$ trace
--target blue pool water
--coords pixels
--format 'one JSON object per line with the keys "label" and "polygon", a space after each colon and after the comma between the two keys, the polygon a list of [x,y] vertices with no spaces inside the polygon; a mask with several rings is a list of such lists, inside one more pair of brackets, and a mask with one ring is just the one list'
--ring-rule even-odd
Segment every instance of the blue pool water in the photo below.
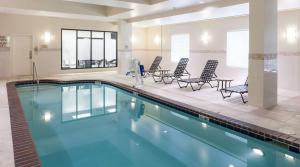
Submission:
{"label": "blue pool water", "polygon": [[58,85],[54,84],[41,84],[38,89],[34,86],[18,86],[17,90],[28,122],[30,127],[36,148],[43,167],[300,167],[299,155],[269,143],[263,142],[210,123],[177,110],[144,98],[136,96],[123,90],[105,84],[87,83]]}

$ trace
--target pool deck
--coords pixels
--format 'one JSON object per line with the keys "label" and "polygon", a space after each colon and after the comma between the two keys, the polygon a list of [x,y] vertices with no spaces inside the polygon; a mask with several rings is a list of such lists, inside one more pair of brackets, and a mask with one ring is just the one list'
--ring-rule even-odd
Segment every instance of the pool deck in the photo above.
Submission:
{"label": "pool deck", "polygon": [[[193,106],[207,110],[242,121],[290,135],[295,137],[300,138],[300,91],[279,90],[278,97],[279,105],[271,110],[260,109],[256,107],[250,106],[241,102],[239,95],[224,101],[220,93],[214,88],[204,87],[199,91],[193,92],[190,88],[180,89],[176,83],[169,85],[165,85],[161,83],[154,83],[152,78],[146,78],[144,82],[143,90],[177,101]],[[7,80],[0,80],[0,160],[0,166],[10,167],[14,166],[13,148],[12,144],[11,129],[8,104],[6,86],[6,82],[20,80],[31,79],[28,77],[23,77],[21,78],[15,78]],[[42,78],[44,79],[73,80],[103,79],[117,82],[132,86],[134,82],[134,78],[119,75],[114,72],[101,72],[103,73],[65,74]]]}

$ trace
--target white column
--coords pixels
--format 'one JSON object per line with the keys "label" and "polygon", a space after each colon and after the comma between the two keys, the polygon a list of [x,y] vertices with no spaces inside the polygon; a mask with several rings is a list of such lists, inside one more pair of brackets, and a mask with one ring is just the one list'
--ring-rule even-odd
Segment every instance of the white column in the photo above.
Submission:
{"label": "white column", "polygon": [[118,72],[119,74],[123,74],[125,75],[130,69],[130,65],[132,57],[132,44],[131,40],[132,36],[132,24],[122,20],[123,21],[119,21],[119,28],[118,50]]}
{"label": "white column", "polygon": [[250,0],[250,20],[249,24],[250,28],[250,44],[249,67],[249,104],[256,106],[263,108],[270,108],[277,105],[277,0]]}

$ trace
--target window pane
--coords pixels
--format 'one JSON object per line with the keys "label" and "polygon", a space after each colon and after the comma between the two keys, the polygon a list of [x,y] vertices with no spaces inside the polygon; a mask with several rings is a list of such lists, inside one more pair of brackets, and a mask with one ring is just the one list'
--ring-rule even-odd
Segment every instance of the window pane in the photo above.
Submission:
{"label": "window pane", "polygon": [[171,61],[173,62],[177,62],[182,58],[189,58],[190,48],[190,39],[189,34],[181,34],[179,35],[172,35],[171,38]]}
{"label": "window pane", "polygon": [[76,31],[74,30],[62,30],[62,68],[76,68]]}
{"label": "window pane", "polygon": [[104,67],[104,40],[102,39],[92,39],[92,67]]}
{"label": "window pane", "polygon": [[104,32],[92,32],[92,38],[104,38]]}
{"label": "window pane", "polygon": [[78,37],[83,37],[90,38],[91,36],[91,32],[89,31],[78,31]]}
{"label": "window pane", "polygon": [[248,64],[249,46],[249,31],[247,30],[243,30],[245,31],[241,31],[227,32],[227,65],[231,67],[248,68]]}
{"label": "window pane", "polygon": [[91,63],[90,56],[91,45],[90,40],[92,39],[88,39],[84,38],[86,39],[78,39],[78,68],[89,68],[91,67]]}
{"label": "window pane", "polygon": [[117,33],[113,32],[105,32],[105,57],[107,62],[106,67],[116,67],[116,65],[117,59],[116,61],[117,55]]}

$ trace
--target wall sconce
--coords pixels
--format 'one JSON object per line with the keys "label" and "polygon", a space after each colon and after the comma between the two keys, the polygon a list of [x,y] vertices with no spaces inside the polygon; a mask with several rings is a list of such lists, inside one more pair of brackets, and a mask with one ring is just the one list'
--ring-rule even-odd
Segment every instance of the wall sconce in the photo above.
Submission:
{"label": "wall sconce", "polygon": [[161,43],[161,39],[159,35],[156,35],[154,39],[154,43],[157,45],[159,45]]}
{"label": "wall sconce", "polygon": [[135,36],[132,35],[131,39],[130,40],[132,44],[135,44],[136,43],[136,39]]}
{"label": "wall sconce", "polygon": [[50,32],[46,32],[42,35],[43,45],[41,45],[41,48],[47,48],[50,43],[53,39],[53,37]]}
{"label": "wall sconce", "polygon": [[297,39],[298,33],[297,32],[297,28],[295,27],[288,27],[286,31],[286,38],[288,42],[295,42]]}
{"label": "wall sconce", "polygon": [[204,45],[205,44],[206,46],[206,43],[207,45],[210,39],[210,37],[208,33],[206,31],[205,34],[204,32],[201,38],[201,39]]}

